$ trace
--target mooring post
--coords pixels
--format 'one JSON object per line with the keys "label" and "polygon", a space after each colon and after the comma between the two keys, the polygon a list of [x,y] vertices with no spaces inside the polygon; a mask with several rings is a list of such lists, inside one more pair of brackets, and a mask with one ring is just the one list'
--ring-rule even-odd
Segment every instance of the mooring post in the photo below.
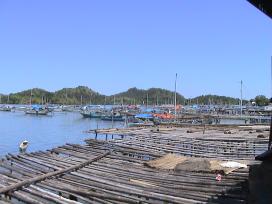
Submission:
{"label": "mooring post", "polygon": [[95,130],[95,140],[97,140],[97,130]]}
{"label": "mooring post", "polygon": [[205,125],[204,123],[203,134],[205,134],[206,123]]}
{"label": "mooring post", "polygon": [[[271,115],[270,124],[270,132],[269,136],[268,149],[269,151],[271,149],[272,139],[272,117]],[[271,100],[272,102],[272,97]]]}
{"label": "mooring post", "polygon": [[108,134],[106,134],[106,142],[108,139]]}

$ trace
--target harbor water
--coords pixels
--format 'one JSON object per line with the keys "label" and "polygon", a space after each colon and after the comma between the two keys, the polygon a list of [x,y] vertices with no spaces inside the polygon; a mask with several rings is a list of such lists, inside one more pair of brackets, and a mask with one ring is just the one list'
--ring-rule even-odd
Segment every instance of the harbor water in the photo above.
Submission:
{"label": "harbor water", "polygon": [[124,122],[114,122],[113,125],[111,121],[102,121],[98,119],[83,118],[79,112],[57,112],[52,115],[45,116],[27,115],[22,111],[10,112],[0,112],[0,157],[1,157],[8,153],[16,154],[18,153],[19,145],[23,140],[27,140],[29,143],[28,152],[50,149],[68,143],[80,144],[84,143],[84,139],[93,138],[94,134],[86,133],[87,130],[98,128],[107,128],[116,127],[120,128],[124,126]]}

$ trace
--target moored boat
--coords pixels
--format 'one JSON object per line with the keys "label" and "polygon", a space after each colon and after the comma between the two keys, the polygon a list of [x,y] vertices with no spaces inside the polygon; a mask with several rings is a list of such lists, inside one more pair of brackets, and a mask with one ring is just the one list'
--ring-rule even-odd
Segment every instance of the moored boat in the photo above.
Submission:
{"label": "moored boat", "polygon": [[1,106],[0,109],[0,111],[4,111],[9,112],[13,109],[9,106]]}
{"label": "moored boat", "polygon": [[113,115],[111,116],[103,116],[102,115],[101,120],[108,121],[125,121],[125,118],[124,117],[120,115],[116,116],[117,115]]}
{"label": "moored boat", "polygon": [[25,114],[38,115],[47,115],[49,112],[49,110],[38,105],[33,105],[31,109],[25,111]]}
{"label": "moored boat", "polygon": [[27,114],[38,115],[46,115],[50,112],[47,110],[28,110],[24,112]]}
{"label": "moored boat", "polygon": [[80,112],[83,117],[90,118],[101,118],[103,116],[103,112],[99,111],[91,111],[85,110]]}
{"label": "moored boat", "polygon": [[83,117],[88,118],[102,118],[100,117],[104,116],[104,111],[101,106],[91,105],[87,105],[89,106],[84,106],[81,110],[80,112]]}
{"label": "moored boat", "polygon": [[[152,126],[154,125],[153,118],[149,115],[148,115],[139,114],[134,117],[132,117],[128,118],[127,122],[127,126],[130,127],[147,126]],[[136,117],[137,116],[139,117]]]}

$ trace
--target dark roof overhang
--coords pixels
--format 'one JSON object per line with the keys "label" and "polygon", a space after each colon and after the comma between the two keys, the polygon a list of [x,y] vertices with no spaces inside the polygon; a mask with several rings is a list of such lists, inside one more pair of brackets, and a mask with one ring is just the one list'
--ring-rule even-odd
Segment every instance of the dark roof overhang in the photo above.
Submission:
{"label": "dark roof overhang", "polygon": [[248,0],[248,2],[249,2],[254,5],[254,6],[260,10],[264,13],[271,18],[272,18],[272,1],[270,0]]}

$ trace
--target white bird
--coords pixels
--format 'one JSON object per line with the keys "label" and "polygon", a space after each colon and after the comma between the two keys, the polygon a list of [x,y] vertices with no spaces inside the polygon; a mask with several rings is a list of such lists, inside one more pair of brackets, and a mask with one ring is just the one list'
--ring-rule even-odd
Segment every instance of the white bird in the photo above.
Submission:
{"label": "white bird", "polygon": [[20,144],[19,149],[21,153],[27,152],[26,151],[26,150],[28,146],[28,141],[25,140]]}

